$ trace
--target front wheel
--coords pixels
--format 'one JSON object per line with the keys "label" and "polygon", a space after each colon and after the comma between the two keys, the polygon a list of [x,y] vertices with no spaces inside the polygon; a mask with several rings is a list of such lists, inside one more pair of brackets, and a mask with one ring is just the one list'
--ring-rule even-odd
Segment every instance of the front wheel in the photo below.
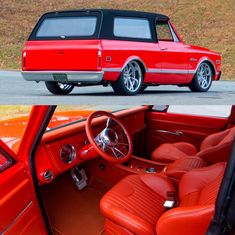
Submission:
{"label": "front wheel", "polygon": [[205,62],[204,62],[200,64],[196,72],[192,81],[189,86],[190,90],[194,92],[204,92],[208,91],[212,83],[213,73],[211,68],[209,64]]}
{"label": "front wheel", "polygon": [[143,74],[140,66],[138,62],[134,61],[132,61],[128,63],[123,70],[118,80],[113,83],[112,86],[112,87],[115,92],[116,93],[120,95],[136,95],[140,90],[142,86],[143,78]]}
{"label": "front wheel", "polygon": [[54,82],[50,82],[46,81],[45,84],[48,90],[52,93],[56,95],[66,95],[70,93],[74,88],[74,85],[68,83]]}

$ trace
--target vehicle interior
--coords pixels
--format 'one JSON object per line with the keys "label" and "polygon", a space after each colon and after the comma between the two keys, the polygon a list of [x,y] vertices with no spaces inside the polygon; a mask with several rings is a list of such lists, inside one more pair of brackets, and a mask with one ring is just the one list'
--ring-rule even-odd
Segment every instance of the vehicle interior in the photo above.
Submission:
{"label": "vehicle interior", "polygon": [[176,112],[171,110],[169,106],[140,106],[113,112],[101,111],[95,111],[86,119],[73,122],[62,126],[47,130],[42,137],[35,155],[35,163],[40,193],[53,234],[149,234],[165,235],[174,234],[206,234],[208,228],[213,216],[217,197],[231,151],[235,135],[235,106],[228,107],[226,115],[208,115],[205,110],[200,110],[203,114],[198,114],[186,107],[184,112]]}

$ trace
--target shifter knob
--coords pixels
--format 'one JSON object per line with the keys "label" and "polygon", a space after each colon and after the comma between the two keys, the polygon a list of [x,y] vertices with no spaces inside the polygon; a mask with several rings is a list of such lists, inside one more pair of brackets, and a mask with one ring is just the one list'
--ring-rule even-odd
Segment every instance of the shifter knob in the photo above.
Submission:
{"label": "shifter knob", "polygon": [[147,169],[146,167],[146,172],[149,173],[155,173],[156,171],[157,170],[153,167],[148,167]]}

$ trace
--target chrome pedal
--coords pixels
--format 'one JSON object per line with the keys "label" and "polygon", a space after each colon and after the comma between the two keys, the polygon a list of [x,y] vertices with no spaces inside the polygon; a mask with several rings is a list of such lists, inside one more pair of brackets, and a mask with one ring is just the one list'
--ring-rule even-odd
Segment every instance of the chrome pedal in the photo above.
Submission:
{"label": "chrome pedal", "polygon": [[77,167],[75,167],[71,169],[71,175],[74,182],[76,186],[79,191],[83,190],[88,184],[87,183],[88,178],[87,177],[86,173],[84,169],[80,169]]}

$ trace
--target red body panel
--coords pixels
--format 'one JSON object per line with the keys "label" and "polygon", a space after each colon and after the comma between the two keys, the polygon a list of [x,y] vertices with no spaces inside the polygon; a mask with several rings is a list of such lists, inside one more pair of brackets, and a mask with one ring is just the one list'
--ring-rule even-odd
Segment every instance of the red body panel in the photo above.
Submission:
{"label": "red body panel", "polygon": [[[181,42],[178,43],[174,42],[160,41],[157,43],[110,40],[69,40],[67,41],[28,41],[23,51],[27,54],[26,59],[24,59],[23,70],[26,71],[86,71],[99,71],[103,69],[105,71],[104,80],[115,81],[119,76],[126,63],[132,60],[138,60],[143,64],[145,71],[144,81],[147,83],[166,84],[183,84],[190,83],[194,74],[191,70],[196,70],[201,61],[206,60],[211,61],[216,69],[215,74],[221,72],[221,64],[216,64],[216,60],[220,60],[220,56],[216,53],[211,52],[203,48],[187,45]],[[102,63],[98,64],[98,50],[102,51]],[[215,81],[218,76],[214,76]],[[191,73],[187,73],[188,69]]]}
{"label": "red body panel", "polygon": [[[187,71],[189,68],[189,54],[186,45],[180,42],[179,43],[164,41],[159,41],[158,43],[161,50],[161,52],[159,55],[161,62],[162,71],[172,70],[179,71]],[[158,74],[159,82],[164,83],[169,83],[173,84],[182,83],[189,83],[191,80],[193,75],[191,74],[182,74],[175,72],[171,72],[173,73],[166,73]]]}
{"label": "red body panel", "polygon": [[44,227],[44,223],[41,216],[34,190],[33,185],[28,167],[25,163],[18,159],[15,155],[4,143],[0,141],[0,147],[11,156],[18,161],[11,166],[7,169],[0,173],[0,214],[0,233],[13,234],[46,234]]}
{"label": "red body panel", "polygon": [[[210,61],[215,69],[215,73],[214,80],[216,80],[221,69],[221,63],[217,64],[216,61],[221,59],[218,54],[203,48],[187,45],[181,42],[175,42],[159,41],[158,43],[142,42],[121,41],[117,40],[69,40],[65,41],[28,41],[23,51],[28,55],[24,61],[23,70],[28,71],[88,71],[99,71],[103,69],[105,72],[103,80],[115,81],[119,76],[126,63],[132,60],[137,60],[142,63],[145,71],[144,81],[147,83],[166,84],[186,84],[190,82],[198,65],[204,60]],[[102,51],[102,64],[98,63],[98,50]]]}
{"label": "red body panel", "polygon": [[99,70],[98,63],[98,50],[100,46],[100,40],[66,40],[64,41],[59,40],[55,41],[27,41],[23,52],[27,52],[27,56],[25,60],[25,65],[22,69],[27,71],[40,70],[46,71],[49,70],[56,70],[77,71],[75,70],[86,71]]}

